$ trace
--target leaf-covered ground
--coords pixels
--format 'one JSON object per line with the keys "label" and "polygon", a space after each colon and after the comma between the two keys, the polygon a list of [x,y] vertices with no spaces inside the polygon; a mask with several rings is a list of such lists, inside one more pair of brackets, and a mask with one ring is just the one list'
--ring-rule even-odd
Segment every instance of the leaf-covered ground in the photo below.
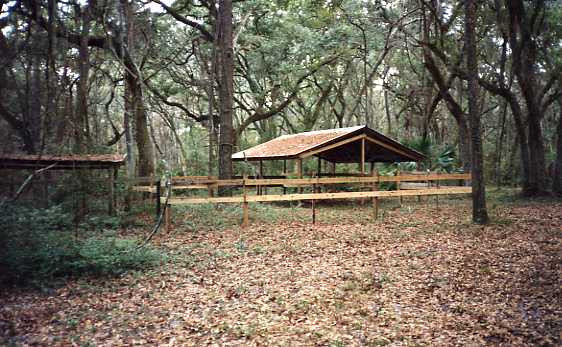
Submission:
{"label": "leaf-covered ground", "polygon": [[320,207],[318,225],[310,225],[310,211],[306,208],[276,208],[288,212],[272,224],[255,221],[250,228],[227,227],[207,230],[182,221],[189,213],[176,217],[176,227],[171,235],[161,235],[156,244],[170,251],[171,261],[157,269],[106,280],[75,280],[62,287],[46,292],[8,292],[0,295],[0,343],[20,345],[133,345],[340,346],[401,346],[560,345],[562,329],[562,202],[491,205],[492,223],[487,226],[475,226],[470,223],[470,202],[465,199],[441,200],[437,211],[434,203],[406,202],[402,208],[386,209],[383,220],[373,222],[368,205]]}

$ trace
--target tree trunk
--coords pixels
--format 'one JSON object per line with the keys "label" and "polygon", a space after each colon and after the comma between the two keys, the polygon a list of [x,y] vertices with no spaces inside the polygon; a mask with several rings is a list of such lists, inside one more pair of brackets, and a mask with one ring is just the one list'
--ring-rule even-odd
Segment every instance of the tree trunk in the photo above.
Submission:
{"label": "tree trunk", "polygon": [[540,122],[537,118],[538,113],[534,116],[531,116],[531,112],[540,112],[537,110],[529,110],[528,123],[529,143],[530,165],[529,186],[528,195],[538,196],[539,195],[545,195],[547,192],[547,179],[545,166],[545,150],[542,131]]}
{"label": "tree trunk", "polygon": [[483,224],[488,222],[488,216],[486,208],[485,191],[485,184],[483,174],[482,145],[481,141],[480,118],[480,112],[478,102],[478,70],[476,50],[475,32],[476,18],[476,5],[475,0],[465,0],[465,39],[466,61],[468,76],[468,90],[469,116],[471,135],[471,169],[472,189],[473,211],[473,222],[479,224]]}
{"label": "tree trunk", "polygon": [[150,139],[150,135],[148,129],[148,122],[147,115],[144,103],[141,72],[134,60],[135,31],[134,14],[133,5],[125,0],[123,3],[127,28],[127,49],[122,51],[121,55],[125,69],[125,82],[128,93],[129,100],[125,104],[128,109],[126,112],[133,117],[135,124],[134,131],[138,154],[137,173],[139,177],[153,176],[155,170],[154,159],[154,153]]}
{"label": "tree trunk", "polygon": [[460,160],[462,164],[464,172],[471,172],[472,167],[471,150],[471,131],[472,131],[469,127],[463,114],[463,118],[457,118],[458,131],[459,143],[459,150]]}
{"label": "tree trunk", "polygon": [[77,153],[86,153],[89,147],[88,104],[88,79],[90,67],[88,39],[90,28],[90,11],[88,8],[84,8],[80,14],[81,35],[79,49],[79,57],[78,64],[79,76],[77,92],[77,101],[75,118],[74,133],[75,137],[74,152]]}
{"label": "tree trunk", "polygon": [[[509,41],[512,51],[513,69],[526,104],[527,108],[529,166],[528,186],[523,189],[524,194],[530,196],[542,195],[546,193],[545,151],[541,126],[541,104],[539,95],[540,91],[537,73],[537,43],[533,34],[537,29],[533,25],[530,17],[537,13],[542,5],[541,2],[532,2],[528,9],[522,0],[505,1],[509,16]],[[526,13],[533,10],[533,14]]]}
{"label": "tree trunk", "polygon": [[144,102],[141,83],[137,76],[127,70],[125,78],[126,83],[129,89],[130,105],[131,109],[129,112],[133,114],[135,123],[135,137],[137,145],[138,155],[138,164],[137,168],[139,177],[153,176],[155,170],[154,161],[154,153],[150,139],[148,128],[148,121],[146,111],[144,106]]}
{"label": "tree trunk", "polygon": [[505,127],[507,111],[507,103],[505,100],[502,106],[500,118],[499,118],[497,127],[500,134],[497,136],[495,148],[496,153],[495,158],[495,178],[498,189],[500,189],[502,185],[501,165],[502,159],[503,147],[503,143],[505,132]]}
{"label": "tree trunk", "polygon": [[[233,59],[233,35],[232,12],[232,0],[219,0],[219,39],[220,61],[220,83],[219,88],[220,110],[219,147],[219,178],[223,179],[227,179],[231,178],[233,173],[232,158],[231,159],[234,140],[233,121],[233,68],[234,64]],[[225,194],[224,189],[220,194]]]}
{"label": "tree trunk", "polygon": [[557,137],[556,156],[554,165],[553,182],[553,193],[559,196],[562,196],[562,97],[558,97],[559,111],[559,117],[557,129]]}

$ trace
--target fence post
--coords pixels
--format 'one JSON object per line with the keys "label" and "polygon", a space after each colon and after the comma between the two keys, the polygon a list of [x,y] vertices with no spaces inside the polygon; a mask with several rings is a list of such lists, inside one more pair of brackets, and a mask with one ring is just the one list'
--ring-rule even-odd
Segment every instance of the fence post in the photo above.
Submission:
{"label": "fence post", "polygon": [[161,210],[161,180],[157,180],[156,183],[156,218],[158,218],[160,214]]}
{"label": "fence post", "polygon": [[114,216],[115,214],[115,170],[112,168],[108,170],[109,178],[108,188],[109,190],[108,213],[110,216]]}
{"label": "fence post", "polygon": [[[315,203],[315,199],[312,199],[311,203],[312,207],[312,221],[313,225],[315,224],[316,220],[316,214]],[[317,193],[316,192],[316,184],[313,184],[313,194]]]}
{"label": "fence post", "polygon": [[[283,175],[286,180],[287,176],[287,163],[286,159],[284,160],[283,161]],[[287,185],[283,184],[283,193],[285,196],[286,192],[286,186]]]}
{"label": "fence post", "polygon": [[249,208],[247,200],[246,181],[247,177],[248,176],[244,175],[243,180],[243,200],[244,198],[243,205],[243,220],[242,227],[245,228],[249,226]]}
{"label": "fence post", "polygon": [[[375,220],[378,219],[378,214],[379,204],[378,197],[373,197],[372,201],[374,212]],[[378,190],[379,178],[378,171],[376,170],[372,167],[372,176],[375,177],[376,175],[377,179],[376,182],[373,183],[372,189],[373,191],[377,191]]]}
{"label": "fence post", "polygon": [[165,226],[166,232],[168,232],[170,231],[171,223],[171,206],[172,205],[168,204],[165,209]]}
{"label": "fence post", "polygon": [[[436,195],[436,208],[438,211],[439,207],[439,195]],[[438,190],[440,187],[440,182],[439,177],[436,182],[436,186]],[[438,175],[441,173],[439,172],[435,173]]]}
{"label": "fence post", "polygon": [[[400,191],[401,182],[398,180],[396,183],[397,191]],[[403,198],[400,194],[399,201],[399,206],[402,207],[403,199]],[[399,169],[398,168],[396,175],[399,177],[401,173]]]}

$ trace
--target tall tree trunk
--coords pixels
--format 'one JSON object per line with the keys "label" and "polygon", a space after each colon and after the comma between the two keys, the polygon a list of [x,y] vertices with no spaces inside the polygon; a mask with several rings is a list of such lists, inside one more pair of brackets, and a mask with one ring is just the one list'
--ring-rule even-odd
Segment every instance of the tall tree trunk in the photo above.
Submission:
{"label": "tall tree trunk", "polygon": [[138,155],[138,175],[141,177],[153,176],[155,171],[154,158],[154,151],[150,139],[150,135],[148,129],[148,120],[145,107],[141,82],[138,75],[134,75],[133,73],[127,72],[125,78],[126,83],[128,86],[131,100],[130,105],[132,108],[131,112],[134,116],[135,124],[135,137],[137,145]]}
{"label": "tall tree trunk", "polygon": [[[231,159],[234,141],[233,120],[233,68],[234,64],[233,59],[233,35],[232,12],[232,0],[219,0],[219,38],[220,60],[220,83],[219,88],[220,110],[219,149],[219,178],[223,179],[227,179],[231,178],[233,173],[232,158]],[[226,193],[223,190],[222,194]]]}
{"label": "tall tree trunk", "polygon": [[56,39],[55,26],[57,11],[57,0],[48,0],[48,23],[47,27],[48,35],[47,63],[46,64],[45,75],[46,79],[47,91],[46,110],[42,126],[44,133],[42,137],[42,141],[41,148],[43,149],[50,136],[51,122],[56,118],[57,98],[57,84],[56,61]]}
{"label": "tall tree trunk", "polygon": [[456,118],[458,127],[459,148],[460,160],[462,164],[464,172],[470,172],[472,169],[472,157],[471,148],[472,150],[471,141],[471,129],[469,129],[469,125],[467,123],[463,113],[463,118]]}
{"label": "tall tree trunk", "polygon": [[495,150],[496,153],[495,158],[495,178],[498,189],[500,189],[502,185],[501,165],[502,159],[503,147],[503,143],[505,132],[505,127],[507,112],[507,103],[505,100],[502,106],[500,118],[499,117],[497,128],[499,128],[499,135],[497,136]]}
{"label": "tall tree trunk", "polygon": [[469,117],[471,132],[471,159],[472,166],[471,170],[472,186],[473,214],[473,223],[483,224],[488,222],[488,216],[486,208],[485,191],[485,184],[483,175],[482,144],[481,142],[480,113],[478,102],[478,70],[476,50],[475,32],[476,20],[476,5],[475,0],[465,0],[465,39],[466,61],[468,76],[468,87]]}
{"label": "tall tree trunk", "polygon": [[556,156],[554,165],[553,182],[553,193],[559,196],[562,196],[562,97],[558,97],[559,113],[559,117],[557,129],[557,137]]}
{"label": "tall tree trunk", "polygon": [[82,26],[79,49],[79,57],[78,64],[79,76],[77,92],[77,103],[75,117],[75,123],[74,130],[75,140],[74,153],[86,153],[90,146],[89,139],[88,94],[88,79],[90,67],[88,39],[90,28],[90,10],[86,7],[81,10],[77,4],[77,12],[81,12],[79,15],[81,28]]}
{"label": "tall tree trunk", "polygon": [[134,48],[136,36],[135,34],[134,11],[133,4],[126,0],[122,0],[124,8],[125,20],[127,28],[127,47],[121,53],[125,70],[125,82],[128,93],[129,101],[124,104],[130,108],[126,112],[133,117],[135,125],[134,131],[137,148],[138,156],[137,174],[141,177],[151,176],[155,173],[154,156],[154,151],[150,139],[147,115],[144,103],[143,88],[141,72],[134,60],[135,53]]}
{"label": "tall tree trunk", "polygon": [[[525,195],[542,195],[546,193],[545,149],[541,125],[541,112],[540,91],[537,73],[537,43],[533,34],[537,29],[530,17],[535,15],[542,5],[540,1],[532,2],[528,9],[522,0],[510,0],[505,2],[509,15],[509,41],[513,59],[513,68],[527,107],[528,140],[529,154],[529,178],[528,186],[523,191]],[[526,12],[535,11],[531,14]]]}

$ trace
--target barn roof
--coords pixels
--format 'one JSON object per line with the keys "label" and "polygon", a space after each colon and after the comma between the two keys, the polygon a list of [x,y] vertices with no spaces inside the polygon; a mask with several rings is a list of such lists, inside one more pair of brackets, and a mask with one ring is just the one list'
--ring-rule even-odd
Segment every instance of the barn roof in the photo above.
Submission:
{"label": "barn roof", "polygon": [[39,169],[53,164],[57,164],[51,170],[60,169],[107,169],[123,165],[125,159],[124,155],[116,154],[91,154],[53,155],[49,154],[35,155],[5,154],[0,154],[0,169]]}
{"label": "barn roof", "polygon": [[361,163],[362,140],[365,144],[365,162],[394,162],[417,161],[425,159],[424,155],[366,126],[355,126],[353,127],[313,131],[290,135],[285,135],[245,150],[239,152],[232,155],[232,159],[236,161],[247,161],[295,159],[315,156],[329,161],[338,163]]}

